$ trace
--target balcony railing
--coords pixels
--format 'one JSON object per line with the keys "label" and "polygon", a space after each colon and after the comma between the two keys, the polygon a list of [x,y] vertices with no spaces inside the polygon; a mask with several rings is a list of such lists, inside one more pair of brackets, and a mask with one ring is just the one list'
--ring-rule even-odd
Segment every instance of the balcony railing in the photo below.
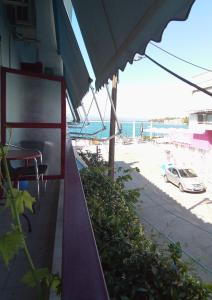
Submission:
{"label": "balcony railing", "polygon": [[64,186],[65,190],[64,195],[64,212],[62,256],[62,300],[108,300],[109,298],[99,257],[87,206],[79,173],[77,167],[73,149],[70,141],[68,142],[66,151],[65,174]]}

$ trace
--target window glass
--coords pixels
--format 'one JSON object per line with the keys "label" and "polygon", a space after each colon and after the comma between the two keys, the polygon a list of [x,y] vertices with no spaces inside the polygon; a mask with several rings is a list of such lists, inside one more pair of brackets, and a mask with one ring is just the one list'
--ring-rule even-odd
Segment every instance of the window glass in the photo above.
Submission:
{"label": "window glass", "polygon": [[178,175],[177,170],[175,169],[173,169],[173,173],[174,175]]}
{"label": "window glass", "polygon": [[48,123],[61,123],[61,82],[57,81],[50,80],[43,78],[28,76],[17,74],[7,73],[6,90],[6,118],[7,122],[11,122]]}
{"label": "window glass", "polygon": [[212,113],[208,114],[207,115],[207,122],[212,122]]}
{"label": "window glass", "polygon": [[188,178],[197,177],[197,176],[193,170],[189,169],[179,169],[180,176],[186,178]]}

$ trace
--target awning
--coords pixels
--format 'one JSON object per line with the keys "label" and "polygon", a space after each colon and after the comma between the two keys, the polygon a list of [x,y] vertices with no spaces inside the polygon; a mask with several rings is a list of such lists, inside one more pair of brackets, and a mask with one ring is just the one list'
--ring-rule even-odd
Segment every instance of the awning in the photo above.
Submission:
{"label": "awning", "polygon": [[132,63],[135,53],[144,54],[146,47],[150,40],[157,42],[161,40],[162,34],[168,23],[172,20],[185,20],[195,0],[72,0],[75,11],[92,65],[96,76],[96,88],[98,89],[108,81],[119,69],[123,70],[128,62]]}
{"label": "awning", "polygon": [[89,75],[79,48],[67,14],[62,0],[53,0],[53,5],[55,21],[58,50],[58,51],[62,58],[64,66],[64,75],[69,95],[71,99],[74,108],[80,106],[81,100],[88,90],[90,81]]}

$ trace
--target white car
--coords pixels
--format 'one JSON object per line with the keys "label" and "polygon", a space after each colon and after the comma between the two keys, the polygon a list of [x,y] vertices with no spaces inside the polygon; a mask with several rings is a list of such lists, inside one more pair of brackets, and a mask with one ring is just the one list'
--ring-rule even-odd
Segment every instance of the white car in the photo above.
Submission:
{"label": "white car", "polygon": [[188,168],[180,168],[173,166],[169,167],[165,170],[164,178],[165,182],[170,182],[177,186],[180,190],[181,192],[185,191],[192,192],[201,192],[206,191],[206,188],[203,182],[192,169]]}

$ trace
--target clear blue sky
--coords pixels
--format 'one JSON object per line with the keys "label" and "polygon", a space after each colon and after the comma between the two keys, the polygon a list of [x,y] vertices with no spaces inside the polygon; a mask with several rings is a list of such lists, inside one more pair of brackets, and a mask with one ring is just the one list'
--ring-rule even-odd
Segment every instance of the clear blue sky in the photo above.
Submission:
{"label": "clear blue sky", "polygon": [[[190,97],[193,89],[180,82],[145,58],[138,62],[134,62],[131,66],[128,62],[124,72],[120,72],[120,80],[118,88],[118,105],[117,110],[120,118],[135,119],[154,117],[187,115],[188,111],[194,109],[196,100]],[[212,0],[196,0],[186,21],[173,21],[169,23],[163,34],[161,43],[156,45],[184,59],[212,70],[212,36],[211,32],[212,24]],[[184,63],[172,57],[149,44],[146,50],[147,54],[170,69],[190,80],[194,81],[194,76],[204,71]],[[73,21],[73,25],[84,58],[91,77],[94,78],[93,74],[86,51],[84,47],[76,21],[74,16]],[[105,96],[100,93],[99,97],[99,101],[103,104]],[[205,101],[212,101],[209,96]],[[90,101],[85,98],[85,103]]]}

